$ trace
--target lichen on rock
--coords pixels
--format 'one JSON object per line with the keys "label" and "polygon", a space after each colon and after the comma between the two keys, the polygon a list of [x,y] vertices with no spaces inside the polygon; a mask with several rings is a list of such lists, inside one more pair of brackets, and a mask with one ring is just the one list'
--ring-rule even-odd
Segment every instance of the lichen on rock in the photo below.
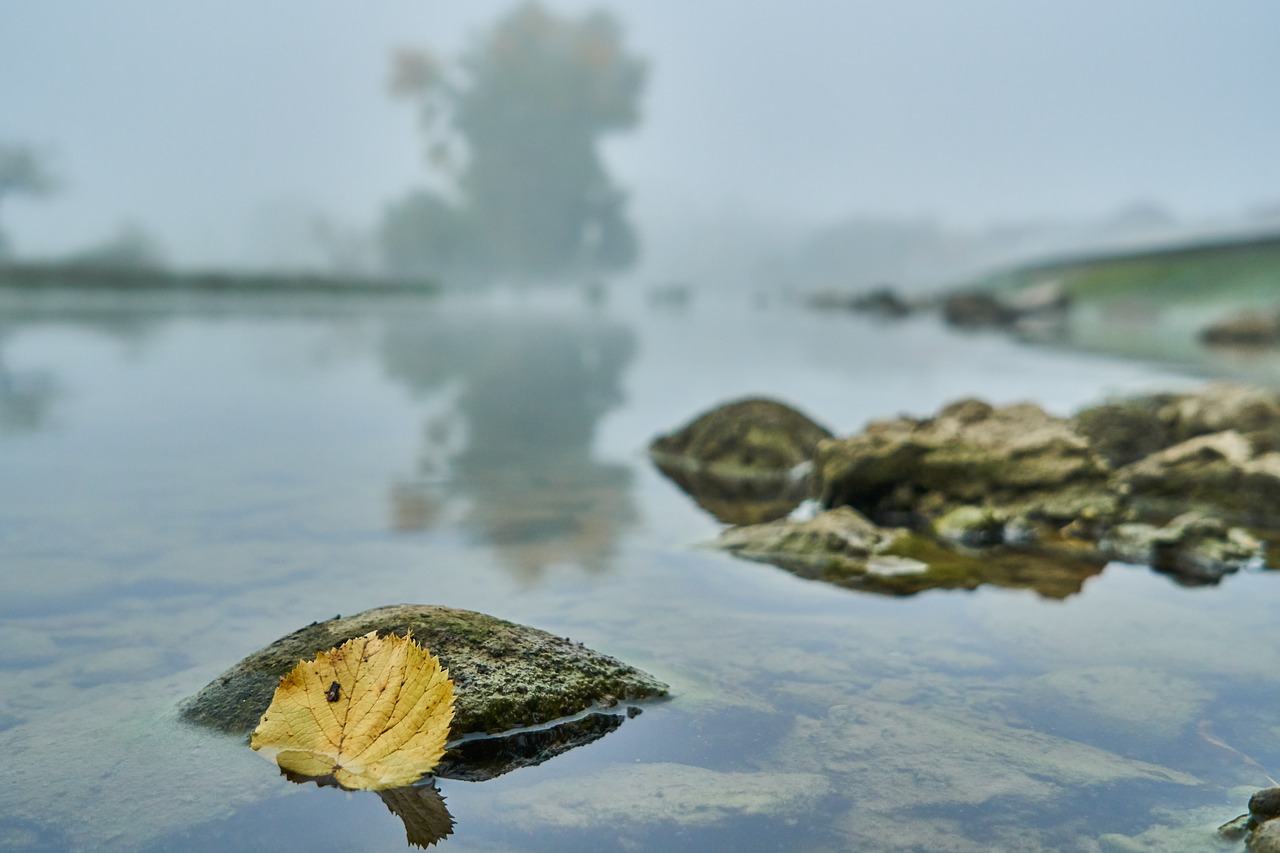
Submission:
{"label": "lichen on rock", "polygon": [[401,604],[310,624],[251,654],[209,684],[183,706],[181,714],[188,721],[229,733],[246,734],[255,726],[270,703],[279,679],[301,661],[371,631],[402,636],[411,631],[414,638],[439,659],[454,681],[455,711],[449,740],[476,733],[494,734],[575,715],[594,706],[666,696],[669,687],[642,671],[562,637],[472,611],[436,606]]}
{"label": "lichen on rock", "polygon": [[1137,461],[1116,472],[1116,487],[1125,491],[1137,509],[1153,514],[1167,514],[1193,510],[1219,515],[1231,521],[1271,528],[1280,527],[1280,452],[1268,450],[1260,452],[1252,439],[1235,429],[1191,438]]}
{"label": "lichen on rock", "polygon": [[[654,462],[721,520],[738,525],[723,532],[718,546],[749,559],[774,563],[800,575],[852,587],[905,595],[935,586],[968,588],[983,583],[1031,587],[1053,596],[1069,594],[1110,559],[1147,564],[1188,584],[1211,583],[1260,559],[1262,543],[1234,523],[1280,531],[1280,392],[1218,383],[1191,393],[1152,394],[1111,401],[1068,418],[1053,416],[1031,402],[998,407],[974,398],[956,401],[929,418],[900,417],[871,423],[857,435],[834,439],[819,427],[800,431],[795,425],[811,421],[779,404],[754,399],[719,408],[651,446]],[[806,520],[782,517],[802,498],[796,476],[812,468],[811,495],[826,512]],[[775,446],[761,438],[769,424],[790,424],[792,439],[780,425]],[[744,453],[743,447],[786,447],[785,453]],[[1046,573],[1027,570],[1037,560],[1053,568]],[[767,458],[786,470],[756,464]]]}
{"label": "lichen on rock", "polygon": [[1111,469],[1067,420],[1051,416],[1032,403],[997,408],[972,398],[951,404],[929,419],[900,418],[871,424],[863,433],[846,439],[825,441],[818,446],[815,462],[821,502],[828,506],[851,505],[875,520],[935,519],[962,505],[979,505],[1007,513],[1067,523],[1085,513],[1105,517],[1119,514],[1119,500],[1105,487]]}

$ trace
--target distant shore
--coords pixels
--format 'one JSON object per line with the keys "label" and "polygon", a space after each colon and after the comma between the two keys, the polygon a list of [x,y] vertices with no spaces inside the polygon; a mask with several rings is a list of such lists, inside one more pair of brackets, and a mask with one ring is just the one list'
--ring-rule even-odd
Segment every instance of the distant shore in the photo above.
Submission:
{"label": "distant shore", "polygon": [[1052,280],[1059,282],[1064,292],[1073,299],[1147,298],[1167,303],[1178,301],[1202,302],[1273,303],[1280,295],[1280,233],[1231,237],[1209,238],[1160,247],[1077,254],[1028,263],[972,281],[969,288],[1003,292],[1014,291]]}
{"label": "distant shore", "polygon": [[0,288],[24,289],[28,290],[49,288],[106,291],[209,292],[290,294],[432,294],[440,289],[434,280],[302,272],[292,273],[270,272],[184,271],[148,268],[117,268],[69,262],[26,262],[0,264]]}

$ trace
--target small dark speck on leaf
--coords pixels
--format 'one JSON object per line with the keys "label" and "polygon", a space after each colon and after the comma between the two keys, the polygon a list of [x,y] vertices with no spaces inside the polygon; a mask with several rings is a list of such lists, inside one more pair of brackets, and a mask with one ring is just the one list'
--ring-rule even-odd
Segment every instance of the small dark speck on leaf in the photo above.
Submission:
{"label": "small dark speck on leaf", "polygon": [[333,681],[327,691],[326,696],[327,701],[331,703],[338,701],[340,693],[340,686],[337,681]]}

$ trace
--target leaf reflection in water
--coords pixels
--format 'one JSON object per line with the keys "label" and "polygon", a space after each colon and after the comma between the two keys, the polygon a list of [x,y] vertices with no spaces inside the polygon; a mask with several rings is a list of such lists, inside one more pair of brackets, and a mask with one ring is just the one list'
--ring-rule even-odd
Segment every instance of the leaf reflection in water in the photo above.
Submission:
{"label": "leaf reflection in water", "polygon": [[[413,847],[426,848],[451,835],[455,822],[445,803],[444,799],[433,779],[414,785],[374,791],[390,811],[404,823],[408,843]],[[309,777],[293,773],[282,768],[281,775],[295,784],[313,783],[320,787],[343,788],[331,777]]]}

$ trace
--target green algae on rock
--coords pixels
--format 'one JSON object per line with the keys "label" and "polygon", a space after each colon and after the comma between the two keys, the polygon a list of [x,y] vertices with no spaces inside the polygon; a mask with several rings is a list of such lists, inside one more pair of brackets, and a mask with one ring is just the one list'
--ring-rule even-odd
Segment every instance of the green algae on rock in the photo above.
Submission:
{"label": "green algae on rock", "polygon": [[[879,528],[852,508],[842,507],[821,514],[807,521],[777,521],[729,528],[722,533],[717,542],[720,547],[746,558],[783,565],[801,576],[821,579],[841,585],[858,585],[869,574],[878,572],[876,557],[899,535],[906,532]],[[901,562],[888,573],[899,574],[925,570],[925,565],[912,562],[909,566]],[[886,568],[895,561],[880,561]]]}
{"label": "green algae on rock", "polygon": [[753,398],[729,402],[701,415],[674,433],[656,438],[649,447],[650,456],[659,469],[717,519],[730,523],[759,523],[783,517],[809,495],[808,470],[816,445],[833,434],[792,407],[772,400]]}
{"label": "green algae on rock", "polygon": [[595,705],[667,696],[668,687],[644,672],[564,638],[476,612],[438,606],[400,604],[310,624],[253,653],[215,679],[184,705],[181,716],[191,722],[230,733],[244,734],[252,730],[269,704],[279,679],[302,660],[371,631],[402,636],[411,631],[415,639],[439,658],[455,683],[455,713],[449,739],[477,733],[495,734],[519,727],[542,724],[579,713]]}
{"label": "green algae on rock", "polygon": [[[1074,418],[1054,417],[1030,402],[997,408],[974,398],[950,404],[931,417],[884,420],[847,439],[820,439],[813,448],[813,494],[828,511],[808,520],[782,519],[786,503],[766,514],[743,512],[731,516],[701,497],[698,501],[722,520],[741,525],[724,531],[716,544],[742,557],[775,564],[800,575],[850,587],[904,595],[933,587],[971,588],[984,583],[1032,588],[1054,597],[1069,595],[1110,560],[1146,564],[1187,584],[1211,583],[1260,559],[1263,544],[1233,522],[1280,530],[1280,449],[1280,393],[1219,383],[1193,393],[1139,396],[1086,409]],[[719,409],[686,427],[724,417],[729,413]],[[671,446],[693,446],[687,435]],[[1050,568],[1045,572],[1027,569],[1036,563]]]}
{"label": "green algae on rock", "polygon": [[1014,589],[1032,589],[1046,598],[1061,599],[1080,591],[1085,580],[1101,572],[1107,560],[1096,552],[1085,548],[1026,550],[1003,547],[978,549],[958,547],[909,530],[880,528],[849,507],[838,507],[804,521],[780,520],[765,524],[730,527],[721,533],[716,545],[740,557],[775,565],[802,577],[862,591],[899,596],[913,595],[931,589],[973,589],[985,584]]}
{"label": "green algae on rock", "polygon": [[1214,583],[1224,575],[1259,557],[1263,543],[1242,529],[1229,527],[1220,520],[1194,512],[1188,512],[1175,518],[1162,527],[1139,522],[1122,523],[1111,527],[1098,542],[1099,549],[1113,559],[1150,566],[1157,571],[1171,575],[1186,585]]}

